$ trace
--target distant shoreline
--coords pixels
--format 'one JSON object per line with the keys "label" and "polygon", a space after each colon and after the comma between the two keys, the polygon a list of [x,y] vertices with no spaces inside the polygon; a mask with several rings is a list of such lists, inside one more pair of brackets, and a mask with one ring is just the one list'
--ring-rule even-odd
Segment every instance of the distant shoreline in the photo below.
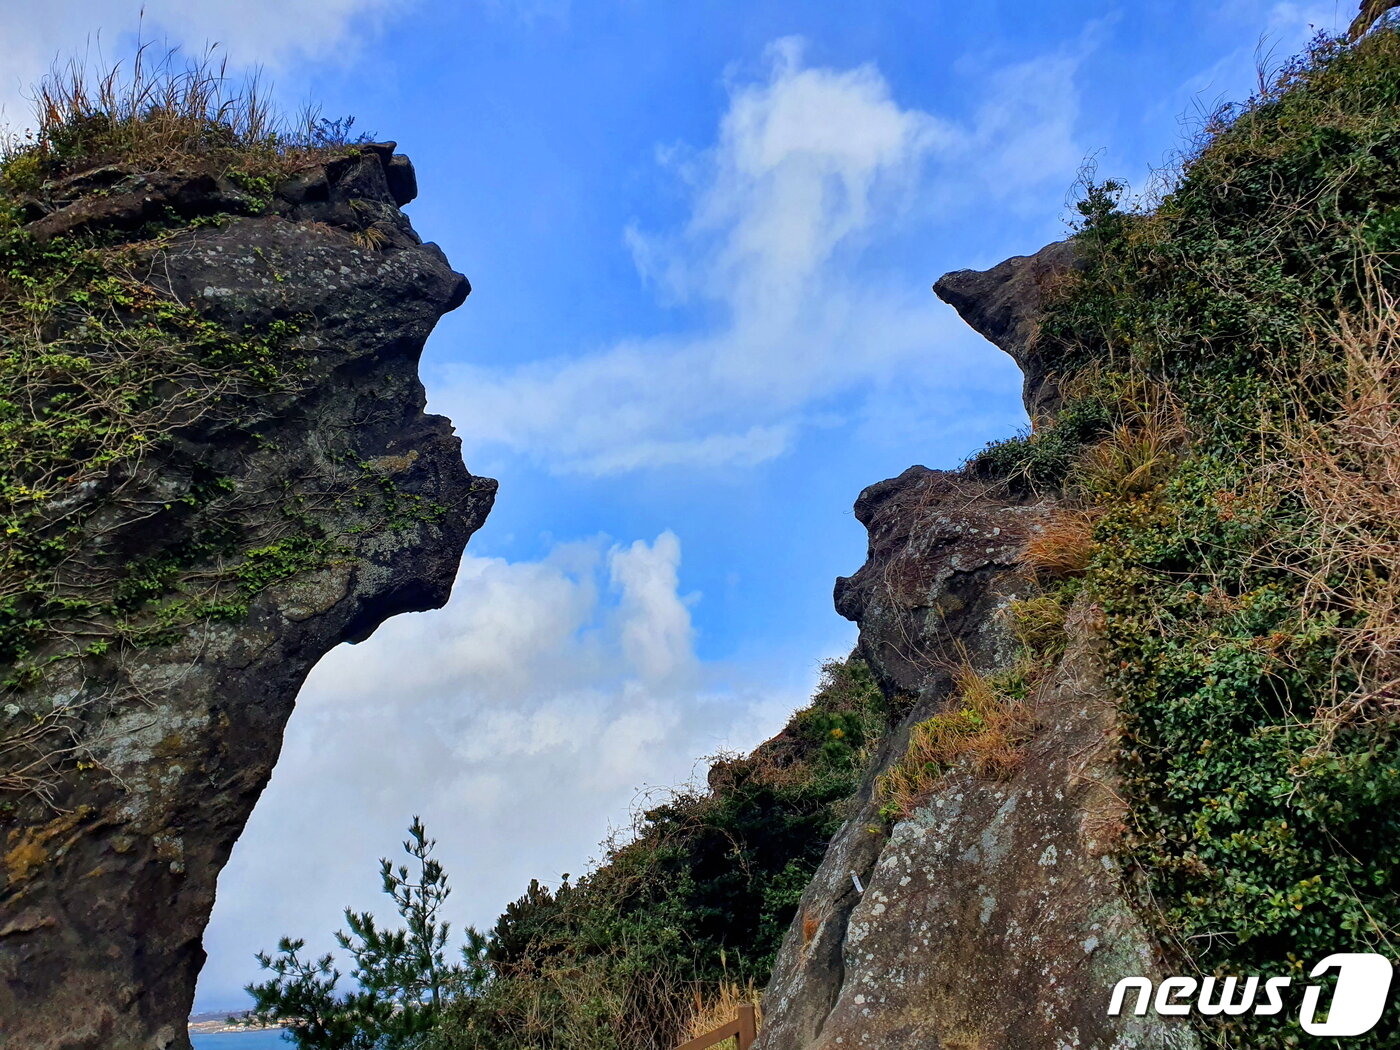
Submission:
{"label": "distant shoreline", "polygon": [[260,1024],[231,1023],[226,1019],[191,1020],[187,1027],[189,1032],[193,1034],[229,1034],[239,1032],[277,1030],[285,1027],[282,1023]]}

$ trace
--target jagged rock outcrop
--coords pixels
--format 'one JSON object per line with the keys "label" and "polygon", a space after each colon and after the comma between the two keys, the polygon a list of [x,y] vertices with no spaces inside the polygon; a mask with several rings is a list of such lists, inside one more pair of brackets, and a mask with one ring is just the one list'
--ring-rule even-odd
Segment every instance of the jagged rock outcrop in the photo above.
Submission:
{"label": "jagged rock outcrop", "polygon": [[[71,179],[31,205],[31,234],[42,240],[84,231],[130,237],[129,272],[161,300],[189,306],[225,331],[260,333],[279,323],[297,325],[296,361],[277,363],[296,380],[242,403],[236,418],[216,411],[173,421],[167,440],[113,482],[129,514],[97,521],[74,563],[117,571],[159,552],[189,556],[197,579],[204,549],[189,540],[214,531],[241,546],[223,557],[247,607],[216,608],[188,629],[141,647],[123,644],[63,663],[11,707],[67,713],[68,752],[53,756],[43,788],[9,797],[0,825],[0,1045],[15,1050],[152,1050],[189,1047],[185,1024],[204,954],[200,939],[214,899],[216,878],[272,770],[298,689],[317,659],[340,642],[363,640],[388,616],[445,603],[466,542],[490,510],[496,482],[469,475],[448,419],[428,414],[416,367],[424,342],[440,315],[462,304],[470,288],[435,245],[422,243],[398,208],[417,192],[411,166],[390,144],[366,146],[308,166],[258,201],[250,189],[211,172],[143,172],[117,165]],[[151,236],[152,219],[170,223],[164,234]],[[302,558],[288,569],[273,557]]]}
{"label": "jagged rock outcrop", "polygon": [[[870,534],[867,562],[853,577],[837,580],[836,609],[860,625],[858,652],[907,711],[864,781],[853,816],[834,839],[787,935],[765,998],[765,1023],[758,1050],[815,1050],[861,1046],[892,1050],[1019,1050],[1194,1047],[1191,1029],[1154,1017],[1108,1017],[1111,988],[1123,975],[1157,976],[1158,958],[1152,939],[1127,901],[1113,853],[1122,818],[1108,752],[1114,716],[1098,667],[1093,608],[1078,608],[1068,625],[1068,652],[1038,685],[1034,702],[1036,730],[1011,777],[993,781],[958,767],[940,779],[925,805],[887,829],[877,795],[877,779],[905,753],[913,725],[945,709],[956,698],[949,668],[963,661],[984,672],[1009,665],[1015,648],[1001,609],[1034,587],[1017,566],[1025,542],[1053,509],[1047,502],[1018,499],[966,475],[915,468],[863,491],[855,512]],[[1033,413],[1054,411],[1053,368],[1035,350],[1036,313],[1045,282],[1073,262],[1073,248],[1063,243],[981,273],[962,271],[939,280],[937,291],[1026,370],[1026,405]]]}
{"label": "jagged rock outcrop", "polygon": [[936,294],[955,309],[967,324],[1013,358],[1023,373],[1023,401],[1033,421],[1051,415],[1059,397],[1053,351],[1040,340],[1038,320],[1044,296],[1080,263],[1073,240],[1053,242],[1032,255],[1012,257],[985,271],[963,270],[947,273],[933,285]]}

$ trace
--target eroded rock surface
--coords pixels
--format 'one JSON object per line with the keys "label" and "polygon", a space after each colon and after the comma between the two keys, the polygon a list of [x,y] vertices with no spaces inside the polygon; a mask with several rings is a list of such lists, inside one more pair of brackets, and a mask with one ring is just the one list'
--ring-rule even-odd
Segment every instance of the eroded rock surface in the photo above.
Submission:
{"label": "eroded rock surface", "polygon": [[[298,689],[317,659],[340,642],[365,639],[387,616],[444,604],[466,542],[489,512],[496,484],[468,473],[448,419],[427,414],[416,366],[425,340],[441,314],[461,304],[470,288],[434,245],[422,243],[398,208],[416,192],[411,165],[388,144],[364,148],[304,171],[278,188],[269,207],[132,244],[132,265],[149,285],[235,330],[263,331],[276,322],[295,320],[302,332],[296,389],[270,394],[234,420],[211,416],[178,429],[168,451],[146,458],[123,482],[125,494],[149,504],[149,512],[93,539],[84,556],[98,563],[169,549],[197,523],[170,510],[205,477],[227,488],[202,514],[224,514],[246,537],[245,565],[302,529],[313,530],[330,553],[310,568],[278,579],[252,597],[240,619],[210,618],[168,644],[123,648],[61,667],[23,702],[75,713],[77,765],[56,764],[54,781],[8,805],[0,838],[0,1045],[17,1050],[152,1050],[189,1047],[186,1022],[204,952],[200,944],[219,873],[270,775]],[[36,235],[49,238],[79,229],[138,230],[158,197],[162,216],[225,212],[245,191],[212,176],[105,169],[89,179],[104,190],[96,199],[71,186],[70,197],[36,208]]]}
{"label": "eroded rock surface", "polygon": [[1054,351],[1040,339],[1038,319],[1046,295],[1080,263],[1074,241],[1053,242],[1031,256],[1014,256],[985,271],[963,270],[947,273],[934,284],[934,293],[956,309],[966,323],[1015,360],[1024,375],[1023,400],[1033,421],[1051,414],[1058,399]]}
{"label": "eroded rock surface", "polygon": [[[784,943],[765,1000],[765,1024],[757,1050],[830,1050],[839,1046],[884,1050],[1163,1050],[1196,1046],[1190,1028],[1161,1019],[1107,1016],[1112,986],[1124,975],[1159,976],[1157,949],[1128,902],[1113,853],[1122,818],[1108,755],[1114,717],[1097,662],[1092,608],[1075,610],[1066,656],[1039,684],[1034,701],[1037,730],[1013,775],[998,782],[958,768],[941,778],[926,804],[891,827],[880,817],[877,778],[905,752],[912,726],[946,708],[955,699],[949,668],[965,660],[983,672],[1008,665],[1016,651],[1001,609],[1035,588],[1016,566],[1025,541],[1054,508],[1014,498],[964,475],[915,468],[863,491],[855,512],[870,534],[867,561],[855,575],[836,582],[836,609],[860,625],[859,653],[906,712],[863,784],[853,817],[834,838]],[[1072,264],[1071,248],[1054,244],[1036,256],[1014,259],[982,275],[966,271],[941,279],[938,291],[1026,369],[1026,401],[1030,411],[1054,411],[1053,377],[1033,349],[1039,276]]]}

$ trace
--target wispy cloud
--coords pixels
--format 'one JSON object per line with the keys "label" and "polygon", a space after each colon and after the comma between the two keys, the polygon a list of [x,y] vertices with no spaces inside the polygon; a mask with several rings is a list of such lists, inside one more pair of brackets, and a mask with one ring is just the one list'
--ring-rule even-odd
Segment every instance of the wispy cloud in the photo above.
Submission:
{"label": "wispy cloud", "polygon": [[[729,83],[729,104],[712,147],[698,151],[671,146],[659,159],[689,192],[690,215],[680,228],[668,231],[625,230],[639,273],[664,300],[705,302],[719,319],[711,328],[678,334],[640,335],[595,352],[504,368],[450,366],[435,385],[435,403],[453,417],[473,450],[493,445],[547,463],[553,471],[600,475],[654,467],[751,465],[783,455],[817,417],[827,424],[852,413],[864,388],[913,372],[948,394],[971,382],[987,358],[962,332],[957,321],[928,295],[923,279],[891,281],[878,266],[881,245],[902,235],[924,201],[1015,207],[1028,192],[1067,184],[1084,152],[1075,143],[1077,56],[1058,54],[996,70],[972,115],[960,121],[900,105],[877,67],[834,69],[805,64],[802,41],[785,38],[770,47],[763,77]],[[831,400],[845,403],[834,418]]]}
{"label": "wispy cloud", "polygon": [[1208,112],[1223,102],[1240,100],[1238,83],[1242,71],[1253,69],[1267,77],[1284,61],[1297,54],[1318,31],[1339,32],[1346,28],[1357,9],[1357,3],[1337,0],[1229,0],[1217,7],[1208,6],[1204,16],[1235,29],[1251,27],[1255,35],[1242,34],[1240,46],[1226,52],[1205,68],[1191,75],[1180,90],[1199,99],[1197,110]]}

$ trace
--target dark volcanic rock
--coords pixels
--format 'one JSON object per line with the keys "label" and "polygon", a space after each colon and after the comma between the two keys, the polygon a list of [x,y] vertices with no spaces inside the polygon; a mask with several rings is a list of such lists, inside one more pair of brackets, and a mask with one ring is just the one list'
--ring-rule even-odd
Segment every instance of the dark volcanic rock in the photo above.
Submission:
{"label": "dark volcanic rock", "polygon": [[1073,241],[1054,242],[1033,255],[1011,257],[986,271],[962,270],[946,274],[933,285],[936,294],[955,308],[967,324],[1012,357],[1023,372],[1023,401],[1033,421],[1053,413],[1058,400],[1054,357],[1038,338],[1038,320],[1045,293],[1079,262]]}
{"label": "dark volcanic rock", "polygon": [[[91,542],[92,559],[137,557],[170,541],[165,531],[177,527],[159,507],[201,470],[226,479],[238,525],[271,543],[310,518],[336,542],[336,553],[321,565],[263,588],[236,622],[208,620],[170,644],[117,650],[79,665],[69,662],[40,685],[39,703],[82,713],[77,745],[90,762],[66,773],[48,801],[28,797],[10,808],[0,843],[0,1043],[15,1050],[151,1050],[189,1047],[185,1025],[204,953],[200,941],[214,898],[216,878],[273,768],[298,689],[316,661],[338,643],[363,639],[394,613],[440,607],[447,599],[466,541],[488,514],[497,485],[468,473],[448,419],[428,414],[416,367],[424,342],[440,315],[463,302],[469,287],[433,244],[422,244],[394,203],[411,195],[411,169],[388,145],[302,172],[263,213],[190,229],[132,249],[145,280],[229,327],[262,331],[278,320],[297,318],[305,333],[302,379],[296,390],[267,396],[239,420],[205,420],[182,429],[167,454],[148,456],[125,483],[128,491],[150,502],[151,513]],[[83,227],[131,228],[147,207],[129,171],[102,175],[107,191],[100,204],[77,198],[36,220],[47,234]],[[183,214],[226,210],[223,183],[141,175]],[[382,499],[336,499],[358,484]]]}
{"label": "dark volcanic rock", "polygon": [[57,188],[59,206],[50,211],[33,204],[30,211],[43,213],[26,227],[40,243],[65,234],[101,229],[133,230],[170,212],[185,218],[244,210],[249,199],[228,180],[208,172],[190,173],[144,172],[116,165],[65,180]]}
{"label": "dark volcanic rock", "polygon": [[898,477],[867,487],[855,503],[855,515],[870,535],[867,562],[854,576],[836,580],[835,605],[839,614],[861,625],[859,651],[887,690],[915,696],[942,691],[947,685],[946,666],[956,660],[955,645],[969,646],[990,660],[1003,650],[1007,639],[994,615],[1023,584],[1011,574],[1030,529],[1044,510],[1040,505],[1003,502],[988,495],[983,486],[958,474],[913,466]]}

